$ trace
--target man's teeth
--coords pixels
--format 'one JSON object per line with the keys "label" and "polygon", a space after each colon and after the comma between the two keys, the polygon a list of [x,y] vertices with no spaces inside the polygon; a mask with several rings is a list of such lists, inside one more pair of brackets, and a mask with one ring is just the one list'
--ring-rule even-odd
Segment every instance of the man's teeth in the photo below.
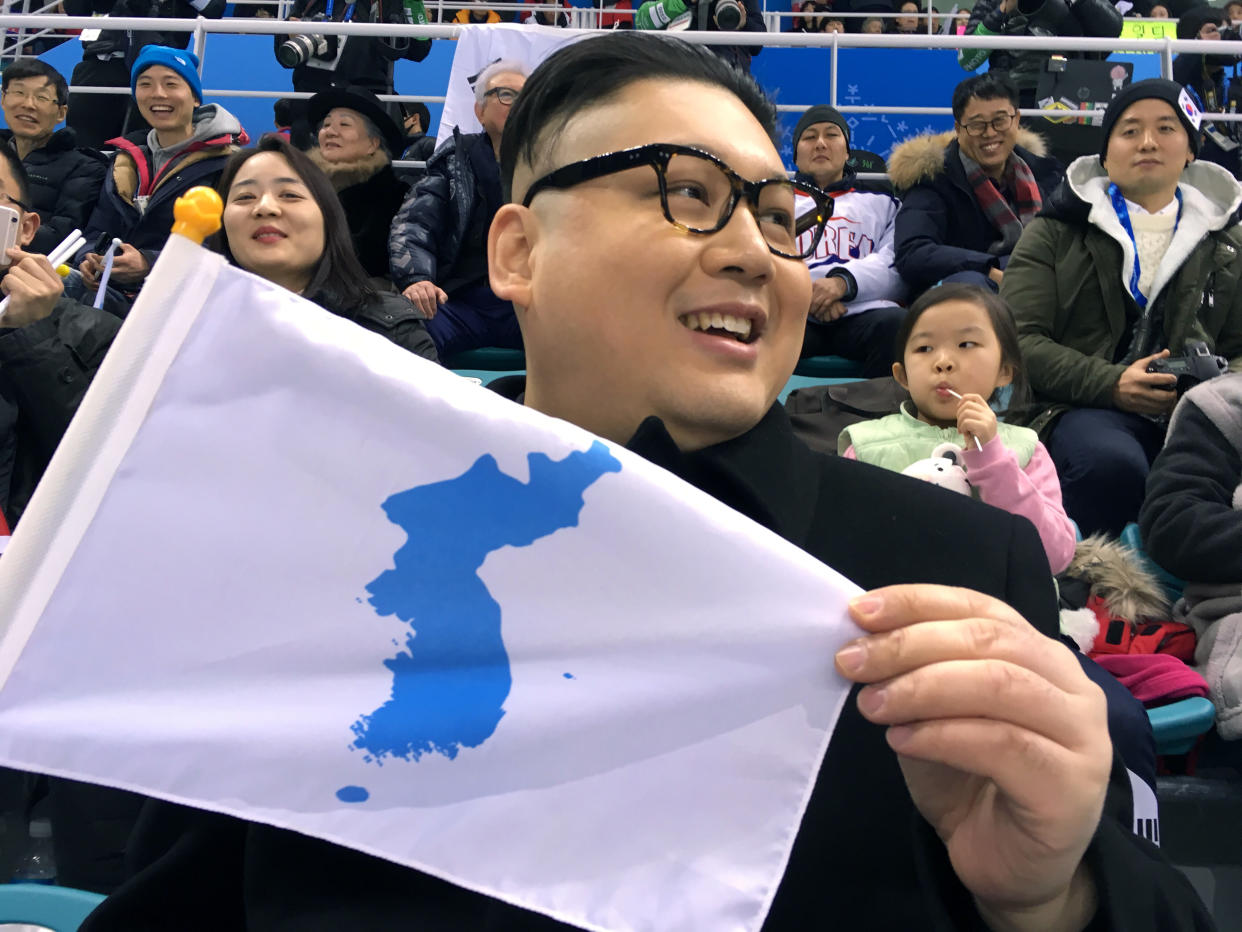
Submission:
{"label": "man's teeth", "polygon": [[745,341],[749,339],[752,328],[752,320],[727,314],[700,312],[683,315],[680,319],[682,323],[690,329],[706,331],[712,329],[723,330],[736,335],[740,340]]}

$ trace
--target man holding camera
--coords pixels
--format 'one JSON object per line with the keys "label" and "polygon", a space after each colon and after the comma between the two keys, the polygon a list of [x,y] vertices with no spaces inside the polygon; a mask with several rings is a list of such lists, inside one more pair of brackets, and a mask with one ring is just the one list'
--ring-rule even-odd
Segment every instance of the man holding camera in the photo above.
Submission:
{"label": "man holding camera", "polygon": [[[758,0],[648,0],[639,7],[634,20],[635,28],[642,30],[655,30],[739,31],[766,32]],[[735,46],[713,45],[710,49],[733,66],[745,72],[750,72],[750,59],[761,51],[761,46]]]}
{"label": "man holding camera", "polygon": [[[1206,112],[1220,112],[1229,110],[1228,84],[1225,73],[1226,68],[1236,65],[1240,60],[1237,56],[1184,53],[1175,57],[1173,64],[1173,79],[1194,91]],[[1177,39],[1216,41],[1239,38],[1230,23],[1225,10],[1204,4],[1189,8],[1180,16],[1177,25]],[[1223,166],[1237,178],[1241,170],[1238,125],[1230,122],[1207,123],[1204,128],[1205,135],[1199,159]]]}
{"label": "man holding camera", "polygon": [[[431,51],[431,40],[400,36],[382,37],[322,35],[314,30],[317,22],[385,23],[407,25],[426,24],[427,18],[422,0],[393,1],[386,7],[375,0],[294,0],[288,20],[305,22],[306,32],[274,35],[274,52],[279,65],[292,70],[293,91],[315,94],[329,90],[359,87],[378,95],[394,94],[394,65],[397,60],[423,61]],[[315,128],[307,124],[307,104],[304,99],[293,102],[291,140],[301,148],[309,147]]]}
{"label": "man holding camera", "polygon": [[426,17],[421,0],[412,0],[406,5],[391,2],[386,10],[374,0],[294,0],[289,21],[306,21],[306,31],[300,34],[276,35],[274,44],[276,59],[283,67],[293,69],[293,90],[300,92],[319,93],[330,89],[361,87],[378,94],[393,94],[393,69],[396,60],[422,61],[430,52],[431,40],[406,37],[325,36],[315,33],[315,22],[341,22],[407,24],[426,23]]}
{"label": "man holding camera", "polygon": [[1195,161],[1200,145],[1200,114],[1188,92],[1175,82],[1154,78],[1126,86],[1110,103],[1103,120],[1103,152],[1077,158],[1039,216],[1026,228],[1009,261],[1000,289],[1017,317],[1022,352],[1036,401],[1025,420],[1040,432],[1060,475],[1066,510],[1085,535],[1100,531],[1116,534],[1138,514],[1150,465],[1163,442],[1168,416],[1176,402],[1175,358],[1197,341],[1242,367],[1242,225],[1238,218],[1242,185],[1217,165]]}

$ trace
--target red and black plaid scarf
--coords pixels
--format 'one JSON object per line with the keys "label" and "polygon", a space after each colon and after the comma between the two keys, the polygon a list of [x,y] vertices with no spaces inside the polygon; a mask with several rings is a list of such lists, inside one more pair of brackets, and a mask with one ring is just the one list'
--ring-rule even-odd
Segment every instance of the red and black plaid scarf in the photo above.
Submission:
{"label": "red and black plaid scarf", "polygon": [[1038,214],[1042,206],[1042,199],[1038,186],[1028,165],[1015,153],[1011,153],[1005,167],[1004,185],[1014,193],[1017,215],[996,185],[973,159],[961,152],[961,159],[976,200],[1002,236],[988,248],[992,255],[1008,255],[1016,244],[1025,225]]}

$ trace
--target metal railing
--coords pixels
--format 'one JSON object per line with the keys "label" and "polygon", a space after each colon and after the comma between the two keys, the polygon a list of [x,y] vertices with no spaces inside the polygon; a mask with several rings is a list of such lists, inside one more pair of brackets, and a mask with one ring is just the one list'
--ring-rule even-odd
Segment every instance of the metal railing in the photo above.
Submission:
{"label": "metal railing", "polygon": [[[1025,37],[894,34],[707,32],[677,32],[678,37],[697,44],[799,48],[827,48],[830,52],[828,102],[844,113],[950,115],[951,107],[908,107],[893,105],[843,105],[838,102],[839,50],[851,48],[968,49],[1044,51],[1051,53],[1071,51],[1110,53],[1123,50],[1159,54],[1162,75],[1171,79],[1173,54],[1183,52],[1242,57],[1242,42],[1164,39],[1152,40],[1069,37]],[[0,28],[44,29],[58,26],[64,29],[101,28],[149,32],[157,21],[159,31],[191,33],[191,45],[201,62],[205,59],[207,35],[290,35],[307,31],[306,23],[260,18],[195,19],[99,18],[37,14],[20,16],[0,15]],[[416,26],[363,23],[316,22],[313,29],[317,34],[374,37],[394,36],[454,40],[473,25],[438,25]],[[244,91],[227,89],[205,89],[204,95],[223,97],[294,98],[312,96],[281,89],[270,91]],[[379,95],[386,101],[444,101],[443,95]],[[73,87],[75,93],[130,94],[129,88]],[[1022,116],[1067,117],[1065,109],[1022,109]],[[800,112],[823,99],[779,106],[782,112]],[[1242,121],[1242,114],[1206,113],[1205,118],[1220,121]],[[1074,119],[1102,116],[1103,110],[1072,110]]]}

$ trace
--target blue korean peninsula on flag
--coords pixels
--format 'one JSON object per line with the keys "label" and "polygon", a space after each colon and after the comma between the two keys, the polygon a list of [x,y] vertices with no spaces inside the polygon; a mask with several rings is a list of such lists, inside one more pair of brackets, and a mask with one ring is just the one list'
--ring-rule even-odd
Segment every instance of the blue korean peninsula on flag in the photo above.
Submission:
{"label": "blue korean peninsula on flag", "polygon": [[374,854],[592,930],[758,930],[773,897],[848,686],[832,672],[832,653],[852,633],[843,606],[853,587],[805,553],[626,450],[497,396],[174,235],[156,265],[0,564],[0,764],[124,788],[293,830]]}

